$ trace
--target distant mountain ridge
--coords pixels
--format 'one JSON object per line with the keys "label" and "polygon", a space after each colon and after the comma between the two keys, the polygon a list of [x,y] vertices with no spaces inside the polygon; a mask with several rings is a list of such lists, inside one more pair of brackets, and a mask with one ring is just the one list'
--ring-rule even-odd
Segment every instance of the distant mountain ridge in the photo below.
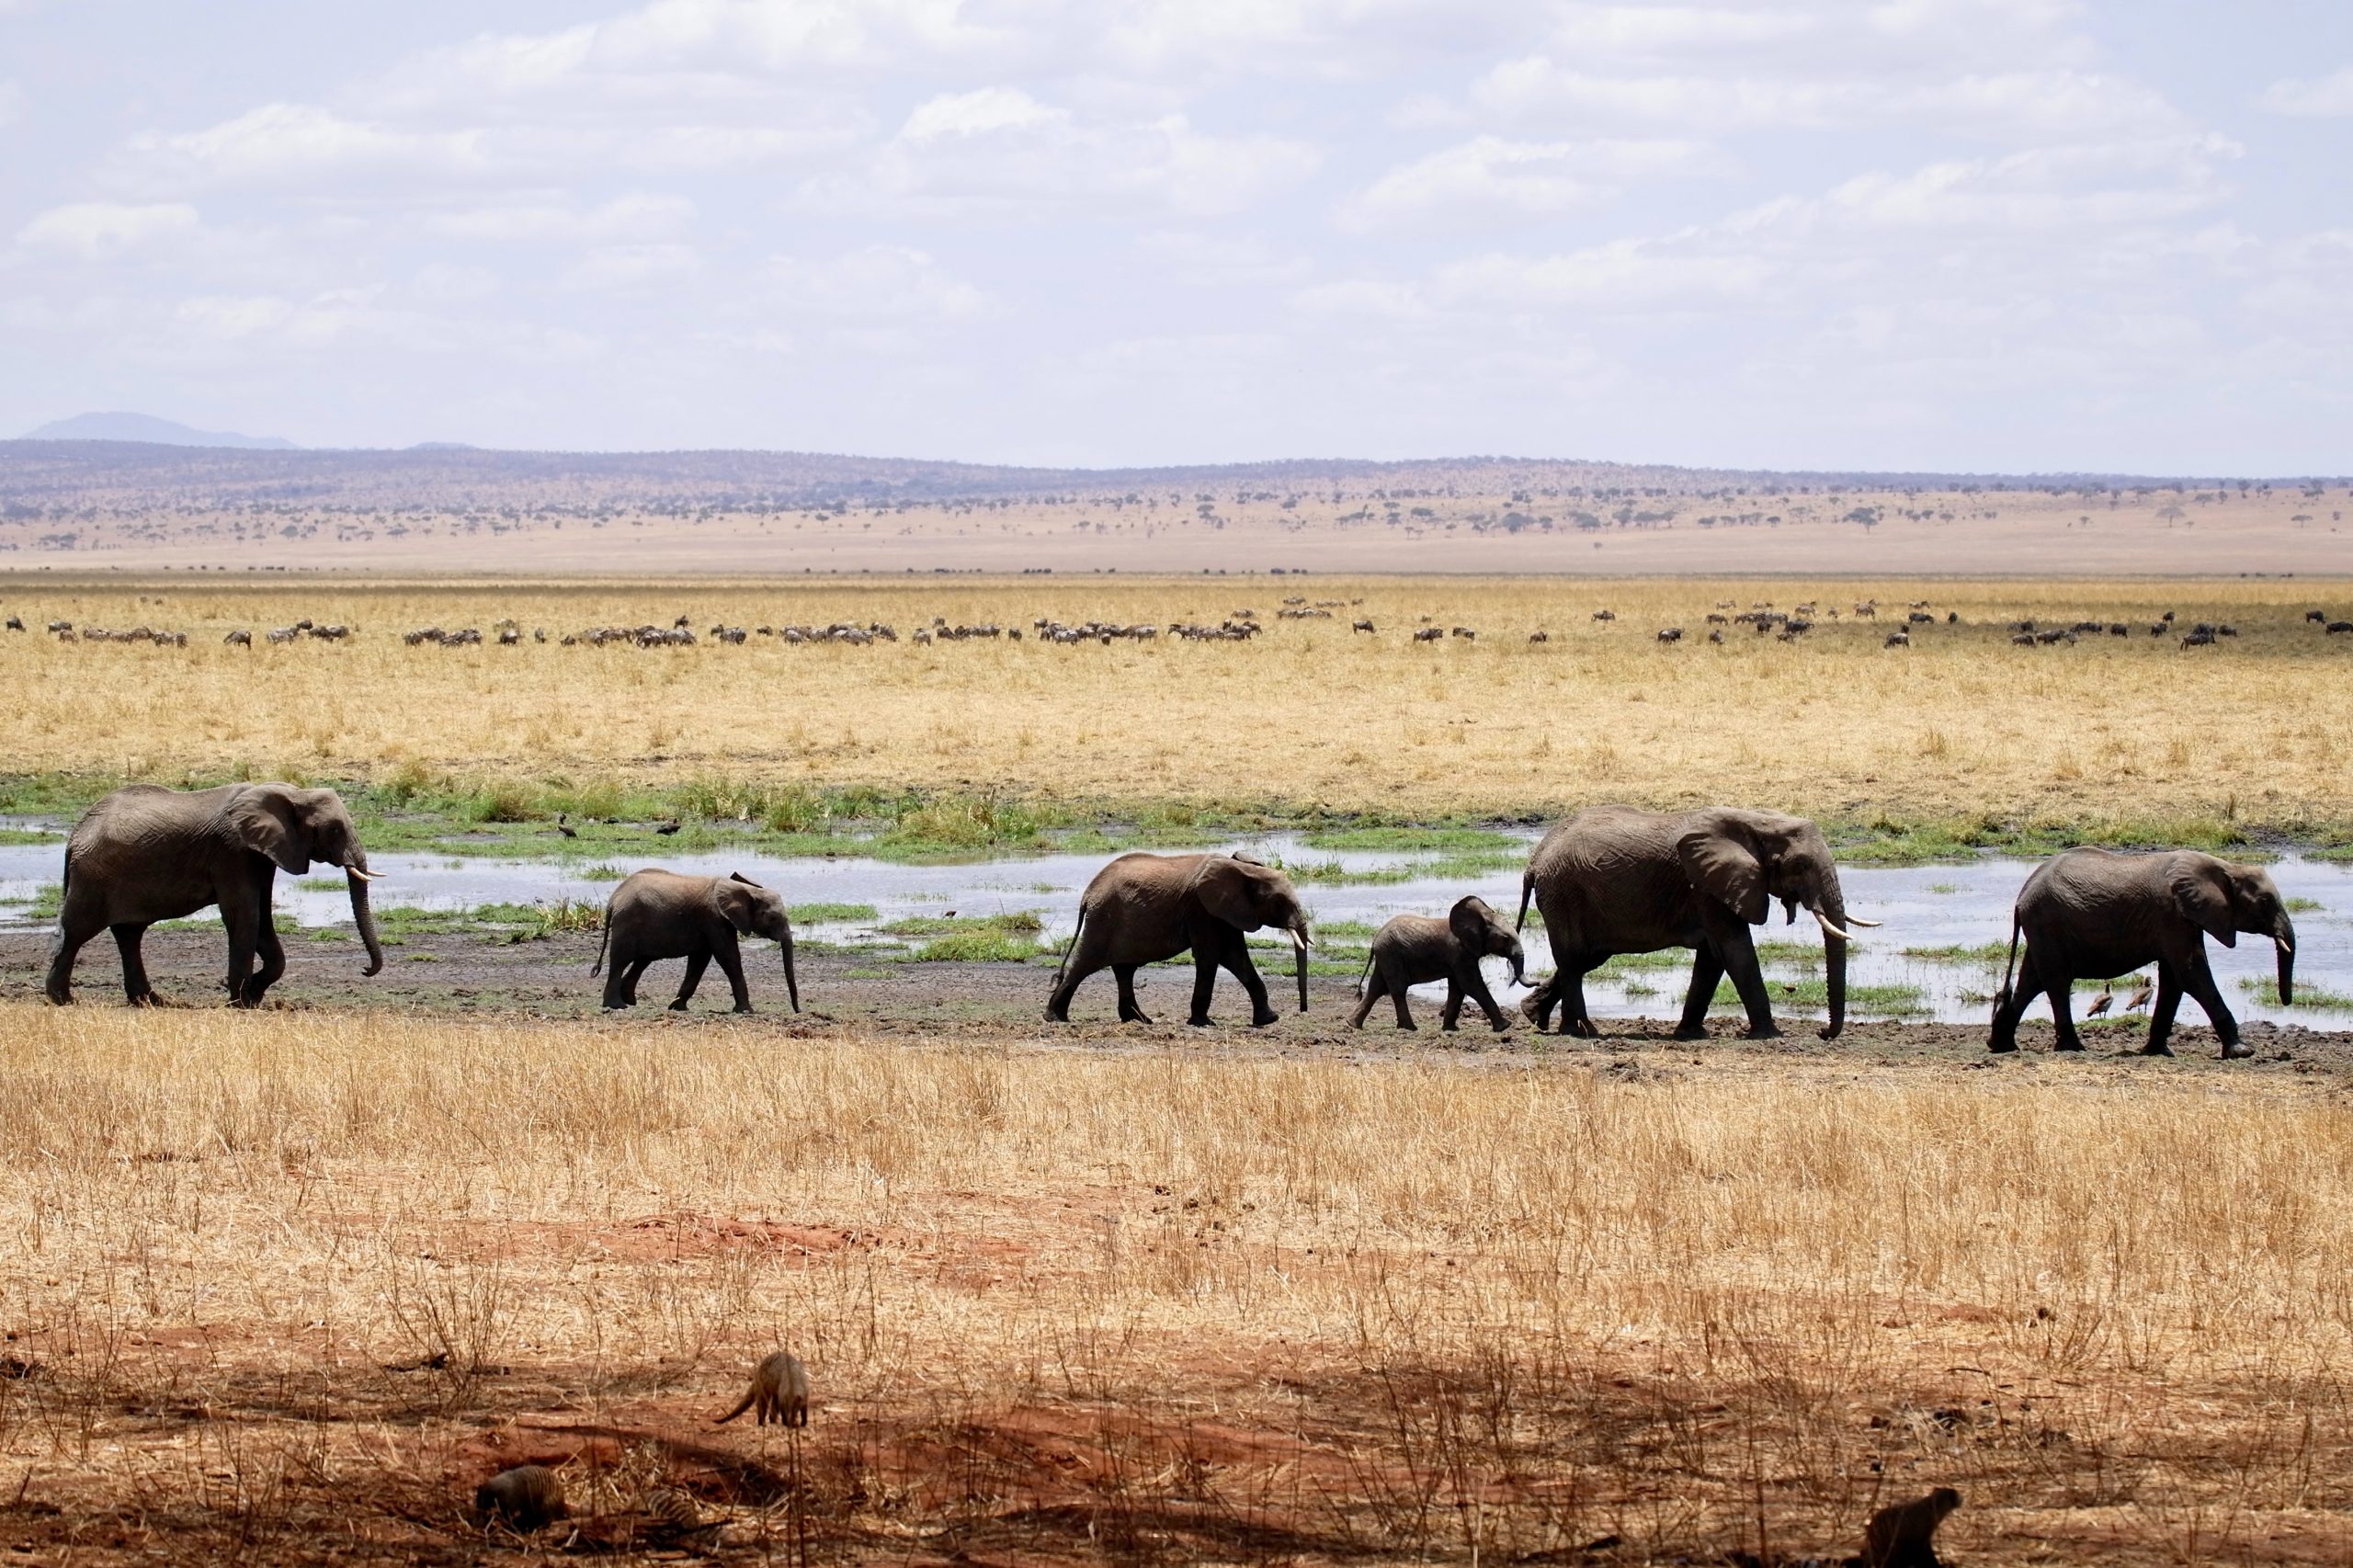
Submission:
{"label": "distant mountain ridge", "polygon": [[25,439],[112,441],[175,446],[264,450],[297,450],[296,443],[276,437],[255,437],[234,432],[203,430],[171,420],[135,412],[93,412],[50,423],[28,434]]}

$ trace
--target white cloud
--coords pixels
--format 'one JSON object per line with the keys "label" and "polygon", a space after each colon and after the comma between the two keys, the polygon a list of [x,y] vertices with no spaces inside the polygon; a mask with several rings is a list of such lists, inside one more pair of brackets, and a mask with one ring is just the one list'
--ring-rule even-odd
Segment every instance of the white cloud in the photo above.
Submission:
{"label": "white cloud", "polygon": [[617,292],[682,282],[701,271],[702,260],[692,247],[674,243],[602,245],[592,248],[564,270],[558,281],[562,287],[574,291]]}
{"label": "white cloud", "polygon": [[1058,123],[1069,119],[1066,111],[1048,108],[1018,89],[998,86],[934,97],[918,106],[910,115],[900,133],[904,141],[917,142],[950,135],[969,136]]}
{"label": "white cloud", "polygon": [[17,241],[28,247],[60,252],[86,259],[103,259],[160,240],[189,234],[198,227],[199,216],[196,208],[180,202],[131,205],[86,201],[57,207],[37,215],[18,231]]}
{"label": "white cloud", "polygon": [[351,119],[315,105],[279,102],[267,104],[198,132],[145,135],[132,139],[131,153],[157,177],[176,182],[225,183],[296,183],[358,173],[402,171],[463,177],[485,169],[481,133],[472,130],[427,131],[399,129]]}
{"label": "white cloud", "polygon": [[1706,253],[1678,243],[1624,239],[1562,254],[1538,256],[1491,254],[1441,266],[1433,278],[1437,296],[1449,306],[1479,312],[1607,309],[1631,312],[1718,308],[1762,299],[1774,269],[1762,256]]}
{"label": "white cloud", "polygon": [[1395,168],[1342,205],[1342,225],[1359,231],[1450,222],[1491,223],[1544,219],[1596,205],[1618,192],[1628,180],[1663,176],[1703,164],[1707,151],[1698,142],[1674,140],[1526,142],[1483,135]]}
{"label": "white cloud", "polygon": [[2302,117],[2336,117],[2353,116],[2353,66],[2347,66],[2323,77],[2312,79],[2290,79],[2276,82],[2262,95],[2261,105],[2274,113]]}
{"label": "white cloud", "polygon": [[697,214],[694,203],[683,197],[641,192],[621,196],[590,209],[551,202],[478,206],[433,213],[424,221],[427,232],[459,240],[521,243],[645,242],[672,235],[688,227]]}
{"label": "white cloud", "polygon": [[916,319],[938,322],[966,320],[983,313],[988,303],[979,290],[949,274],[927,253],[905,246],[875,244],[820,260],[786,255],[770,258],[762,270],[769,296],[788,312],[822,319],[894,322]]}

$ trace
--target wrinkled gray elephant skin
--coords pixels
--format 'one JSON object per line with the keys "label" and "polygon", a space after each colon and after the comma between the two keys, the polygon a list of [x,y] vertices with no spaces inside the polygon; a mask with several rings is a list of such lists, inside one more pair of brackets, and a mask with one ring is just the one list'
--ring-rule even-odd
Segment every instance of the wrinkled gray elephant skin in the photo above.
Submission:
{"label": "wrinkled gray elephant skin", "polygon": [[608,964],[602,1006],[610,1011],[635,1006],[639,978],[651,962],[672,959],[688,960],[680,989],[669,1008],[685,1011],[711,960],[716,959],[731,986],[735,1013],[753,1012],[742,963],[739,936],[766,937],[779,942],[792,1010],[800,1011],[793,944],[786,904],[780,894],[734,873],[726,878],[684,875],[649,868],[626,878],[608,898],[598,957],[590,972],[593,977]]}
{"label": "wrinkled gray elephant skin", "polygon": [[1307,952],[1313,944],[1302,905],[1288,877],[1245,857],[1207,854],[1167,856],[1136,853],[1116,858],[1091,881],[1081,898],[1077,925],[1046,1009],[1047,1021],[1066,1022],[1072,996],[1085,978],[1108,966],[1117,977],[1120,1021],[1150,1022],[1134,998],[1135,970],[1190,951],[1196,964],[1190,1025],[1207,1026],[1217,971],[1224,967],[1243,984],[1253,1004],[1253,1024],[1263,1027],[1277,1020],[1266,987],[1247,952],[1245,933],[1274,926],[1290,934],[1296,956],[1300,1011],[1307,1009]]}
{"label": "wrinkled gray elephant skin", "polygon": [[46,983],[49,1000],[68,1005],[74,960],[80,949],[101,930],[112,930],[120,952],[125,995],[135,1006],[158,1001],[143,968],[140,946],[147,926],[218,904],[229,941],[226,989],[233,1005],[251,1008],[283,973],[286,959],[269,910],[276,872],[301,875],[315,862],[335,866],[346,873],[355,924],[369,955],[365,975],[378,974],[384,961],[367,893],[370,873],[350,817],[335,791],[276,783],[245,783],[188,792],[137,784],[113,792],[92,806],[67,838],[63,900]]}
{"label": "wrinkled gray elephant skin", "polygon": [[1525,984],[1523,948],[1517,935],[1482,898],[1468,896],[1459,901],[1445,918],[1408,915],[1395,915],[1376,933],[1369,953],[1359,1003],[1350,1025],[1361,1028],[1374,1006],[1383,995],[1392,999],[1399,1028],[1415,1029],[1406,999],[1409,986],[1446,980],[1449,990],[1440,1017],[1443,1030],[1455,1031],[1466,997],[1475,1002],[1495,1031],[1509,1028],[1481,971],[1480,960],[1487,956],[1507,959],[1515,983]]}
{"label": "wrinkled gray elephant skin", "polygon": [[[2282,1006],[2292,1004],[2295,934],[2281,895],[2266,871],[2196,851],[2121,852],[2086,847],[2068,850],[2036,869],[2024,884],[2017,903],[2003,988],[1997,996],[1988,1049],[1999,1054],[2017,1050],[2016,1030],[2026,1006],[2040,993],[2051,999],[2059,1051],[2083,1050],[2069,1004],[2075,979],[2111,980],[2154,962],[2158,978],[2143,1053],[2171,1055],[2167,1041],[2183,993],[2195,996],[2206,1012],[2228,1059],[2250,1056],[2213,977],[2203,945],[2207,936],[2233,948],[2240,932],[2269,937],[2276,945],[2278,994]],[[2026,938],[2023,962],[2018,955],[2020,934]]]}
{"label": "wrinkled gray elephant skin", "polygon": [[1835,862],[1824,835],[1812,821],[1768,811],[1716,806],[1677,814],[1601,805],[1585,811],[1551,830],[1535,848],[1524,877],[1519,919],[1523,926],[1531,896],[1542,915],[1557,971],[1521,1003],[1540,1032],[1556,1005],[1562,1009],[1562,1032],[1588,1036],[1598,1033],[1586,1008],[1583,976],[1613,956],[1681,947],[1695,949],[1691,980],[1676,1038],[1699,1039],[1719,981],[1729,975],[1746,1012],[1749,1038],[1778,1037],[1750,927],[1765,923],[1772,903],[1780,902],[1790,921],[1803,907],[1819,922],[1824,937],[1828,1019],[1820,1038],[1836,1039],[1844,1025],[1848,930],[1878,923],[1847,917]]}

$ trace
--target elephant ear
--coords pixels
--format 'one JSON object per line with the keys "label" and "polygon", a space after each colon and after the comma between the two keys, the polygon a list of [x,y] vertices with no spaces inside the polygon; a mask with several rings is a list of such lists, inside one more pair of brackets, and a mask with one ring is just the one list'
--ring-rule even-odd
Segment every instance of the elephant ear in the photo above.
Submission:
{"label": "elephant ear", "polygon": [[2209,935],[2227,948],[2235,947],[2236,926],[2232,891],[2227,871],[2218,863],[2201,857],[2177,856],[2170,869],[2169,882],[2176,899],[2185,915]]}
{"label": "elephant ear", "polygon": [[1709,825],[1686,832],[1677,842],[1677,858],[1693,887],[1723,903],[1752,926],[1764,924],[1769,906],[1765,869],[1752,851],[1720,825]]}
{"label": "elephant ear", "polygon": [[750,894],[760,887],[737,873],[732,873],[730,878],[713,881],[713,898],[720,911],[739,935],[756,935],[752,922],[755,915],[755,901]]}
{"label": "elephant ear", "polygon": [[1241,930],[1257,930],[1263,923],[1256,910],[1256,881],[1251,872],[1257,869],[1253,863],[1225,857],[1206,857],[1189,882],[1189,890],[1211,915]]}
{"label": "elephant ear", "polygon": [[242,790],[224,813],[224,820],[234,837],[247,848],[267,857],[281,869],[298,875],[307,871],[312,862],[312,839],[308,822],[294,801],[279,790],[256,788]]}
{"label": "elephant ear", "polygon": [[1461,900],[1451,908],[1448,917],[1449,927],[1461,951],[1475,959],[1489,951],[1491,930],[1495,922],[1492,909],[1481,899],[1472,894]]}

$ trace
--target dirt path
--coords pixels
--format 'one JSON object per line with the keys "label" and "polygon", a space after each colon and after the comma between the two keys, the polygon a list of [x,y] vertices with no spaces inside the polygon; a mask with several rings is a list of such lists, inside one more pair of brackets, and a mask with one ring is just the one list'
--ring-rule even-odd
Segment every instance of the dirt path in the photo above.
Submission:
{"label": "dirt path", "polygon": [[[293,940],[286,975],[270,994],[272,1006],[575,1018],[605,1029],[658,1026],[782,1030],[806,1036],[852,1027],[863,1035],[926,1041],[961,1039],[1031,1046],[1154,1052],[1177,1048],[1271,1055],[1310,1053],[1373,1059],[1440,1051],[1468,1062],[1505,1065],[1543,1059],[1689,1055],[1700,1051],[1847,1058],[1865,1064],[1989,1062],[1983,1026],[1854,1020],[1835,1043],[1819,1040],[1814,1023],[1791,1019],[1781,1040],[1745,1041],[1734,1018],[1717,1017],[1707,1042],[1675,1041],[1672,1018],[1603,1020],[1599,1040],[1535,1035],[1515,1013],[1502,1036],[1474,1024],[1449,1037],[1437,1028],[1437,1006],[1416,999],[1417,1032],[1396,1031],[1384,1006],[1361,1032],[1347,1028],[1354,983],[1335,977],[1311,978],[1309,1013],[1290,1010],[1289,977],[1268,977],[1282,1018],[1263,1031],[1244,1027],[1247,1003],[1229,977],[1222,977],[1207,1032],[1182,1024],[1191,983],[1188,970],[1148,971],[1139,977],[1139,997],[1156,1023],[1134,1027],[1113,1022],[1110,977],[1098,976],[1079,992],[1071,1026],[1046,1026],[1040,1017],[1051,971],[1035,964],[900,961],[807,952],[798,961],[804,1012],[790,1014],[773,958],[756,954],[746,970],[757,1014],[734,1017],[723,976],[713,967],[684,1017],[665,1011],[681,972],[675,963],[648,971],[633,1014],[603,1015],[593,934],[515,942],[472,935],[411,935],[388,950],[384,972],[364,979],[357,943],[342,933],[335,941]],[[2189,1005],[2175,1032],[2176,1070],[2353,1074],[2353,1034],[2248,1022],[2243,1033],[2257,1051],[2253,1061],[2220,1063],[2211,1033]],[[216,933],[150,932],[143,952],[159,992],[178,1006],[211,1006],[225,952]],[[47,962],[45,933],[0,933],[0,999],[37,999]],[[76,969],[77,999],[89,1006],[120,1006],[119,969],[112,945],[102,938],[84,950]],[[2088,1028],[2093,1057],[2135,1062],[2144,1033],[2140,1018]],[[2052,1036],[2047,1019],[2029,1018],[2019,1035],[2028,1056],[2049,1052]]]}

